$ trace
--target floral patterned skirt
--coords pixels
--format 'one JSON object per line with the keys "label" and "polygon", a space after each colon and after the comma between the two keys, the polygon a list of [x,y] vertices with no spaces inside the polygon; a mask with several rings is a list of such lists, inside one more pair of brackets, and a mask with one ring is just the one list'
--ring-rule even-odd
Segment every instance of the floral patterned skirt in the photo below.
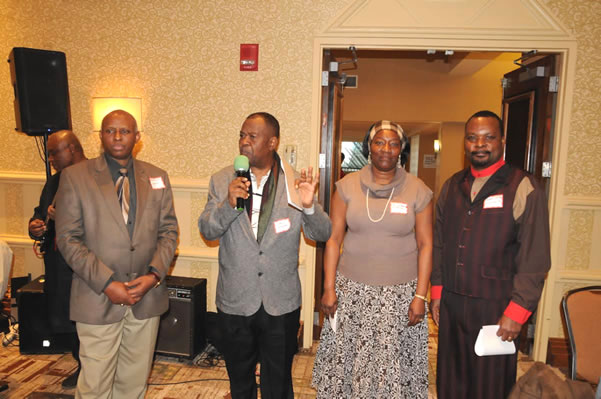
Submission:
{"label": "floral patterned skirt", "polygon": [[336,333],[332,328],[329,320],[325,320],[313,369],[312,384],[317,390],[317,398],[332,399],[385,398],[428,398],[428,329],[427,314],[423,321],[412,327],[407,327],[408,319],[408,310],[415,293],[417,280],[395,286],[371,286],[353,281],[338,273],[336,281],[336,289],[338,300]]}

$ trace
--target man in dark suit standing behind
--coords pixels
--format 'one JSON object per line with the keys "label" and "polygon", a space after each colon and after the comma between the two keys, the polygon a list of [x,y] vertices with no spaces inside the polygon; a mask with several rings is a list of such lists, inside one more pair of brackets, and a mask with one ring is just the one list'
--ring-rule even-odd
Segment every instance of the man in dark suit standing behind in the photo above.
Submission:
{"label": "man in dark suit standing behind", "polygon": [[547,201],[545,192],[533,176],[504,162],[503,153],[505,143],[502,120],[491,111],[480,111],[471,116],[466,123],[464,142],[466,155],[470,162],[470,167],[453,175],[443,186],[437,203],[434,241],[431,308],[434,320],[439,326],[436,390],[440,399],[457,398],[507,398],[516,380],[517,354],[478,357],[475,353],[474,345],[480,329],[484,325],[499,325],[497,334],[504,342],[518,339],[522,327],[537,306],[550,263],[550,246]]}
{"label": "man in dark suit standing behind", "polygon": [[168,309],[167,287],[162,284],[174,255],[178,233],[170,183],[166,172],[148,163],[136,160],[131,156],[134,146],[140,138],[135,119],[125,111],[118,110],[110,113],[103,119],[100,137],[105,152],[98,157],[63,170],[57,197],[56,227],[59,249],[74,272],[71,296],[71,319],[75,321],[81,343],[80,354],[82,369],[77,385],[76,398],[143,398],[147,387],[147,379],[151,368],[160,315]]}
{"label": "man in dark suit standing behind", "polygon": [[28,228],[30,237],[41,242],[40,248],[43,253],[45,270],[45,276],[44,289],[47,299],[49,323],[53,333],[72,334],[72,355],[78,363],[78,367],[76,371],[62,382],[63,388],[72,388],[76,385],[80,369],[79,350],[79,344],[74,323],[69,318],[69,304],[72,276],[72,270],[56,248],[54,219],[55,213],[54,199],[59,185],[61,171],[67,167],[87,159],[79,141],[72,131],[62,130],[51,134],[47,142],[49,162],[56,171],[47,181],[41,193],[39,206],[34,209],[34,216],[30,219]]}

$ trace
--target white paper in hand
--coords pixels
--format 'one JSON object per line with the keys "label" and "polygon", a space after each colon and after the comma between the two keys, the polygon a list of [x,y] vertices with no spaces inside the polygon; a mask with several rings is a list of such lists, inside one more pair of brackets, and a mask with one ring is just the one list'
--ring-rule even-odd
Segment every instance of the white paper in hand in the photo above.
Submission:
{"label": "white paper in hand", "polygon": [[502,341],[500,337],[496,335],[499,325],[486,325],[481,328],[474,347],[475,353],[479,356],[504,355],[514,354],[516,350],[514,342]]}
{"label": "white paper in hand", "polygon": [[334,332],[335,333],[336,333],[337,325],[337,312],[336,310],[333,316],[329,316],[329,320],[330,324],[331,327]]}

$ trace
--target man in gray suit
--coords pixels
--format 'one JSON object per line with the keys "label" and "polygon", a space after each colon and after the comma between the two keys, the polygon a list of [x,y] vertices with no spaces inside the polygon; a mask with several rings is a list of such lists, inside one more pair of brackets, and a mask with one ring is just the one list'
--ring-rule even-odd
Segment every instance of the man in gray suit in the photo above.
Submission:
{"label": "man in gray suit", "polygon": [[97,158],[79,163],[63,170],[57,195],[56,212],[57,243],[61,253],[74,272],[71,294],[70,315],[75,322],[81,344],[80,355],[82,368],[77,385],[76,398],[143,398],[146,391],[146,381],[150,372],[160,317],[168,308],[167,288],[162,282],[172,261],[176,247],[178,227],[173,205],[173,198],[167,173],[159,168],[133,158],[132,151],[140,136],[135,119],[127,112],[119,110],[110,113],[103,119],[100,137],[105,152]]}
{"label": "man in gray suit", "polygon": [[[326,242],[331,232],[331,223],[320,205],[314,202],[315,189],[319,179],[319,172],[314,177],[312,169],[302,170],[299,178],[290,165],[280,159],[276,152],[279,141],[279,122],[269,113],[254,113],[246,119],[240,131],[239,144],[240,154],[249,157],[250,169],[246,177],[237,177],[231,165],[212,176],[207,204],[199,219],[199,229],[207,240],[219,239],[219,274],[216,299],[218,311],[218,323],[223,342],[222,348],[229,377],[232,399],[257,397],[255,370],[257,362],[261,363],[261,395],[263,399],[293,398],[291,371],[293,358],[298,346],[297,340],[301,300],[301,287],[297,268],[301,226],[309,239]],[[236,209],[237,197],[245,200],[244,212]]]}

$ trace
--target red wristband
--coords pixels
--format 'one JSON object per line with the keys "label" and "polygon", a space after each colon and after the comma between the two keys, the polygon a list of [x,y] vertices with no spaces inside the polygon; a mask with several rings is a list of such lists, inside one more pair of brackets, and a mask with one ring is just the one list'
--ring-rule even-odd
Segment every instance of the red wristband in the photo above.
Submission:
{"label": "red wristband", "polygon": [[432,300],[436,299],[440,299],[442,295],[442,291],[443,287],[442,285],[432,285],[431,288],[431,298]]}

